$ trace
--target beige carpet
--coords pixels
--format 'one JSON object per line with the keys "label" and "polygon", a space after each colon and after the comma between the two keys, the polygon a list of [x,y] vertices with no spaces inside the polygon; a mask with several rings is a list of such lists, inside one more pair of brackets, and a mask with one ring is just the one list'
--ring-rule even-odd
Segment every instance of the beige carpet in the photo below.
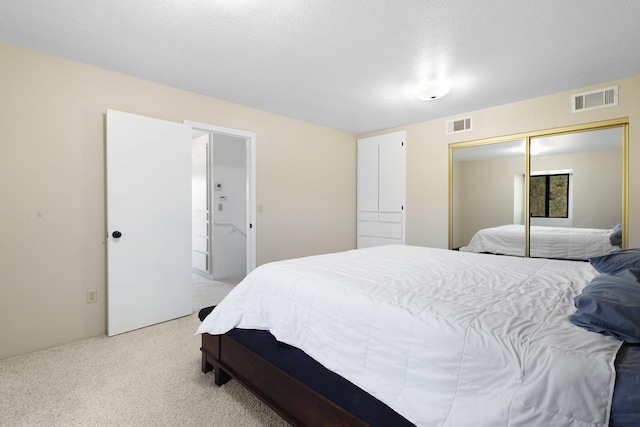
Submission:
{"label": "beige carpet", "polygon": [[[271,426],[287,426],[284,421],[233,380],[220,388],[215,385],[212,374],[203,374],[200,369],[200,337],[193,335],[200,321],[195,314],[110,338],[102,336],[0,361],[0,426]],[[198,309],[207,305],[217,304],[232,287],[233,283],[212,283],[194,277],[194,308]]]}
{"label": "beige carpet", "polygon": [[237,281],[231,280],[212,281],[198,275],[194,274],[192,279],[193,287],[193,310],[197,313],[202,308],[218,304],[237,283]]}

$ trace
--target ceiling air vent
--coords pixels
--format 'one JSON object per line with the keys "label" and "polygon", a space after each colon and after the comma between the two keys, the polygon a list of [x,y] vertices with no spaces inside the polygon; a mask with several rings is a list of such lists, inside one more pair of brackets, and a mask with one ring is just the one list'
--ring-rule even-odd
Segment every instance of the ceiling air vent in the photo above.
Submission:
{"label": "ceiling air vent", "polygon": [[446,133],[449,134],[465,131],[471,130],[472,118],[467,116],[466,118],[462,118],[449,121],[446,124]]}
{"label": "ceiling air vent", "polygon": [[618,86],[610,87],[593,91],[572,95],[572,112],[576,112],[618,105]]}

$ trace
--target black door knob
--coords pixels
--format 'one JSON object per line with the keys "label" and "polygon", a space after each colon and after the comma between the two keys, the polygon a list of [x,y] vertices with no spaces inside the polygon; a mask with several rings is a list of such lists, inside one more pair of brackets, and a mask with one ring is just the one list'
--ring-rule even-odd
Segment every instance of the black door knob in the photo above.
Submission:
{"label": "black door knob", "polygon": [[118,231],[114,231],[112,234],[113,238],[120,238],[122,235],[122,233]]}

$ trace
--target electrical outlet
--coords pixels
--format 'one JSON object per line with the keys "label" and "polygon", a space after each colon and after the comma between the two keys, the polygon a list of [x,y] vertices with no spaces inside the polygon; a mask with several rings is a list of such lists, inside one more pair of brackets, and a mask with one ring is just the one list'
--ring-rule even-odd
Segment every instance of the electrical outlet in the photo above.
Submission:
{"label": "electrical outlet", "polygon": [[264,205],[260,204],[257,207],[257,212],[259,213],[263,213],[263,206]]}
{"label": "electrical outlet", "polygon": [[97,301],[97,290],[95,289],[91,290],[88,290],[87,293],[87,303],[96,303]]}

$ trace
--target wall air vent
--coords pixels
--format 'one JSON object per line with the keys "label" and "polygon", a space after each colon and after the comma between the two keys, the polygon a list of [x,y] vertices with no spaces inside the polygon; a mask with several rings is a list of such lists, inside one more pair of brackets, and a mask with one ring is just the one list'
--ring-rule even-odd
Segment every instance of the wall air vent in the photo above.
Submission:
{"label": "wall air vent", "polygon": [[572,112],[577,112],[618,105],[618,85],[606,88],[572,95]]}
{"label": "wall air vent", "polygon": [[455,133],[471,130],[472,128],[472,117],[467,117],[465,118],[461,118],[449,121],[446,124],[446,134],[450,134]]}

